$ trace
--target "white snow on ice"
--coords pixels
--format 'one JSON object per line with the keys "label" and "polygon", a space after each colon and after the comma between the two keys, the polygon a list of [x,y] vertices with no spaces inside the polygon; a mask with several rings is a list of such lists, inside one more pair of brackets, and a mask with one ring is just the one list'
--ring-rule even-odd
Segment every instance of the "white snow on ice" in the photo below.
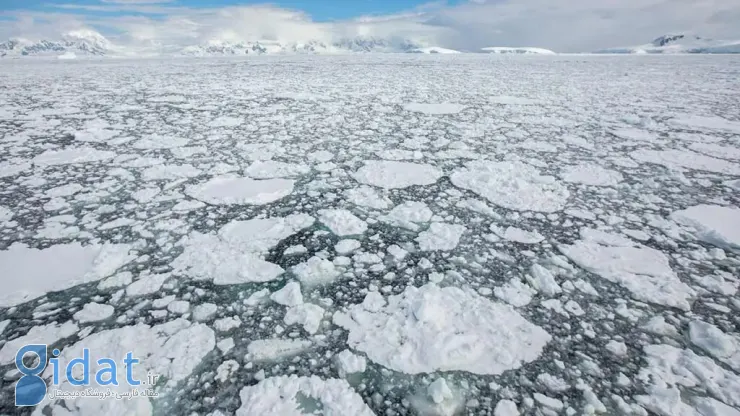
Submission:
{"label": "white snow on ice", "polygon": [[259,205],[271,203],[290,195],[293,191],[294,181],[286,179],[278,179],[256,180],[250,178],[236,177],[218,177],[197,185],[186,186],[185,192],[188,196],[209,204],[220,205],[231,205],[240,204]]}
{"label": "white snow on ice", "polygon": [[374,161],[366,161],[364,165],[352,175],[360,183],[388,189],[401,188],[405,188],[417,185],[429,185],[434,183],[442,176],[442,172],[435,167],[427,164],[419,164],[406,162],[388,161]]}
{"label": "white snow on ice", "polygon": [[306,214],[296,214],[283,218],[279,217],[241,221],[233,221],[225,225],[216,234],[203,234],[194,232],[180,241],[184,248],[184,252],[171,263],[176,271],[187,275],[197,280],[211,280],[216,284],[235,284],[251,282],[264,282],[274,280],[283,273],[283,269],[278,265],[265,261],[262,256],[284,239],[313,224],[315,220]]}
{"label": "white snow on ice", "polygon": [[559,245],[559,250],[579,266],[611,282],[619,284],[631,292],[635,299],[686,310],[690,309],[695,292],[691,287],[682,282],[671,268],[668,257],[661,251],[635,243],[625,237],[596,230],[584,229],[581,233],[581,239],[570,245]]}
{"label": "white snow on ice", "polygon": [[740,209],[733,207],[726,207],[714,205],[703,205],[692,206],[684,210],[676,211],[671,214],[671,218],[678,223],[687,227],[693,231],[696,237],[700,240],[719,247],[728,248],[740,248]]}
{"label": "white snow on ice", "polygon": [[546,212],[553,212],[561,210],[565,205],[570,194],[565,186],[559,183],[552,176],[541,176],[536,168],[520,162],[508,162],[473,161],[466,163],[464,168],[455,170],[450,177],[453,184],[461,188],[469,190],[504,208],[516,210]]}
{"label": "white snow on ice", "polygon": [[441,288],[431,283],[418,288],[409,287],[401,294],[387,297],[387,306],[380,309],[374,307],[369,309],[362,304],[352,306],[345,312],[334,313],[334,323],[349,331],[348,344],[354,349],[364,352],[370,360],[394,370],[412,374],[439,371],[466,371],[478,374],[499,374],[536,359],[551,338],[547,332],[527,321],[509,306],[490,301],[471,290],[451,287]]}
{"label": "white snow on ice", "polygon": [[18,243],[0,252],[0,262],[5,278],[2,293],[0,293],[0,307],[10,307],[26,302],[50,292],[64,290],[85,283],[96,281],[112,275],[118,269],[135,258],[130,252],[132,246],[123,244],[115,245],[106,244],[84,246],[79,243],[55,245],[42,250],[31,248]]}
{"label": "white snow on ice", "polygon": [[236,416],[299,416],[315,413],[304,409],[304,404],[307,400],[314,401],[318,404],[323,414],[334,415],[373,416],[374,414],[367,406],[360,395],[355,392],[346,381],[337,379],[324,380],[316,376],[302,377],[293,375],[268,378],[253,386],[244,387],[240,392],[241,406],[236,412]]}

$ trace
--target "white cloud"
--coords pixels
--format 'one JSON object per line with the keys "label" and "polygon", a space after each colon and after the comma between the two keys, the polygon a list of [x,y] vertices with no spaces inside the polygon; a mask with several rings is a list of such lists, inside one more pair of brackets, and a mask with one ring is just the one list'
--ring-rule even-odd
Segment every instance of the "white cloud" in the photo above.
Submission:
{"label": "white cloud", "polygon": [[[310,40],[331,41],[342,37],[369,36],[397,39],[406,39],[420,43],[473,51],[485,46],[537,46],[565,52],[594,50],[605,47],[641,44],[667,32],[689,32],[717,38],[740,38],[740,28],[736,24],[740,15],[740,3],[735,0],[569,0],[555,3],[549,0],[473,0],[454,6],[448,6],[442,1],[431,2],[398,15],[362,17],[343,21],[317,22],[304,12],[267,5],[213,8],[193,8],[181,7],[171,0],[103,0],[97,5],[57,4],[57,12],[4,11],[0,16],[12,17],[13,21],[0,21],[0,36],[49,37],[64,31],[82,28],[96,29],[116,42],[135,48],[175,48],[217,40],[231,41],[248,40],[306,41]],[[121,15],[95,13],[101,11],[116,12]]]}
{"label": "white cloud", "polygon": [[486,45],[517,46],[539,46],[562,51],[587,51],[609,46],[628,45],[645,43],[660,35],[670,32],[689,32],[718,37],[740,37],[740,26],[726,22],[712,22],[718,11],[723,10],[727,13],[740,11],[740,3],[735,0],[576,0],[556,2],[545,0],[511,0],[494,2],[488,1],[482,4],[470,3],[443,10],[437,16],[438,23],[458,29],[466,35],[463,43],[475,47]]}

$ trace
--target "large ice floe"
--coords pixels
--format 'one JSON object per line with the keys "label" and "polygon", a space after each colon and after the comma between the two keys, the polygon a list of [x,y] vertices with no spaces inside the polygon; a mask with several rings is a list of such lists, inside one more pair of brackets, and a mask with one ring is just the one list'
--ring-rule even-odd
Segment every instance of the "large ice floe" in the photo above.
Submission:
{"label": "large ice floe", "polygon": [[472,161],[467,163],[464,168],[458,169],[451,174],[450,179],[455,186],[469,190],[504,208],[527,211],[552,212],[562,210],[570,195],[566,187],[561,184],[552,176],[541,176],[537,168],[521,162],[514,162]]}
{"label": "large ice floe", "polygon": [[671,149],[658,151],[654,150],[647,150],[643,149],[632,152],[630,156],[634,159],[640,162],[658,164],[670,169],[679,169],[683,168],[718,173],[736,175],[740,175],[740,165],[734,162],[719,159],[688,151]]}
{"label": "large ice floe", "polygon": [[314,218],[305,214],[296,214],[283,218],[271,218],[229,222],[217,232],[209,234],[194,233],[183,238],[180,243],[184,248],[183,253],[173,261],[172,265],[176,271],[197,280],[210,280],[217,284],[235,284],[253,282],[265,282],[277,279],[284,271],[281,267],[263,259],[264,254],[284,239],[313,224]]}
{"label": "large ice floe", "polygon": [[350,386],[346,381],[335,379],[324,380],[316,376],[306,377],[298,377],[294,375],[268,378],[253,386],[246,387],[241,390],[240,395],[242,405],[236,412],[236,416],[265,416],[270,415],[279,416],[297,416],[308,414],[342,415],[370,416],[374,415],[361,398]]}
{"label": "large ice floe", "polygon": [[[102,331],[89,336],[70,346],[63,349],[59,358],[59,363],[65,366],[74,358],[83,356],[83,348],[97,353],[104,352],[106,357],[122,360],[129,351],[140,360],[138,365],[133,366],[132,375],[135,380],[147,380],[147,374],[157,374],[161,376],[161,383],[155,386],[146,386],[158,391],[163,395],[173,392],[177,383],[187,378],[215,346],[214,331],[203,324],[193,324],[183,319],[177,319],[164,324],[153,326],[141,324]],[[153,415],[153,405],[149,398],[142,396],[124,400],[104,400],[88,397],[77,397],[62,399],[51,399],[48,394],[42,403],[37,406],[33,415],[43,415],[50,408],[51,414],[108,415],[112,416],[141,415]],[[65,378],[62,385],[54,388],[70,392],[86,390],[87,386],[77,386],[72,384]],[[115,393],[123,394],[131,391],[131,386],[122,381],[117,385],[105,386]],[[83,377],[84,366],[74,366],[72,376],[79,380]],[[96,378],[97,366],[88,366],[88,376],[92,379]],[[49,367],[44,371],[43,378],[51,378],[53,369]]]}
{"label": "large ice floe", "polygon": [[582,164],[567,167],[562,174],[563,181],[596,186],[614,186],[624,179],[620,172],[607,169],[595,164]]}
{"label": "large ice floe", "polygon": [[3,289],[0,293],[0,307],[10,307],[26,302],[50,292],[63,290],[82,284],[100,280],[113,274],[119,268],[136,257],[130,253],[132,246],[124,244],[82,245],[78,242],[51,246],[45,249],[34,249],[21,244],[15,244],[0,252],[0,265],[2,265]]}
{"label": "large ice floe", "polygon": [[[721,415],[733,415],[731,412],[707,413],[695,410],[686,400],[692,396],[697,400],[697,408],[704,409],[715,407],[721,410],[740,406],[740,376],[719,366],[710,358],[698,355],[689,349],[683,349],[664,344],[644,346],[644,351],[646,356],[647,366],[640,371],[637,378],[648,384],[647,394],[637,396],[637,401],[647,409],[661,416],[685,415],[690,416]],[[715,401],[719,401],[719,405],[711,406],[712,402],[707,403],[702,394]],[[682,394],[683,388],[695,392],[691,396]]]}
{"label": "large ice floe", "polygon": [[559,250],[579,266],[611,282],[616,283],[630,291],[634,298],[644,301],[686,310],[690,309],[695,292],[691,287],[681,281],[671,268],[668,257],[660,251],[634,242],[624,237],[595,229],[581,229],[581,239],[570,245],[560,245]]}
{"label": "large ice floe", "polygon": [[725,248],[740,248],[740,209],[735,207],[729,207],[703,204],[676,211],[671,214],[671,218],[678,223],[687,227],[693,232],[697,239],[713,245]]}
{"label": "large ice floe", "polygon": [[416,185],[429,185],[434,183],[442,176],[442,172],[437,168],[430,165],[395,161],[380,160],[376,161],[366,161],[364,165],[356,171],[353,175],[356,180],[361,183],[389,189],[398,188],[404,188]]}
{"label": "large ice floe", "polygon": [[111,151],[105,151],[87,147],[80,147],[76,148],[68,148],[61,150],[49,150],[33,158],[33,163],[39,166],[50,166],[57,165],[78,164],[103,161],[113,159],[117,154]]}
{"label": "large ice floe", "polygon": [[348,344],[353,348],[366,354],[370,360],[396,371],[413,374],[440,371],[466,371],[477,374],[499,374],[507,370],[514,369],[536,359],[551,338],[547,332],[526,320],[509,306],[487,300],[473,291],[452,287],[443,288],[431,283],[418,288],[410,287],[401,294],[388,297],[387,301],[378,292],[370,292],[363,303],[349,307],[347,311],[335,313],[333,320],[338,325],[348,330]]}
{"label": "large ice floe", "polygon": [[279,200],[293,193],[294,181],[287,179],[273,179],[257,180],[249,178],[228,176],[214,178],[204,183],[188,186],[184,192],[193,198],[209,204],[220,205],[236,205],[240,204],[253,205],[267,204]]}

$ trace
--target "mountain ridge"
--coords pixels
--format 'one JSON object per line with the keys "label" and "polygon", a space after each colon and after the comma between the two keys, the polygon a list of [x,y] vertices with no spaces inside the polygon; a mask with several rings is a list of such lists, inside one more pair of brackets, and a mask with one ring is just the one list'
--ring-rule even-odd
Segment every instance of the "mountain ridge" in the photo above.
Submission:
{"label": "mountain ridge", "polygon": [[412,41],[407,39],[389,39],[374,37],[362,37],[344,38],[331,42],[312,40],[304,42],[283,42],[267,40],[229,42],[231,41],[213,40],[198,44],[164,50],[164,48],[152,53],[152,48],[139,54],[134,50],[127,50],[115,45],[99,33],[90,30],[67,32],[58,40],[43,39],[35,41],[22,38],[12,38],[0,44],[0,57],[65,57],[72,58],[77,56],[90,57],[159,56],[190,56],[194,57],[281,54],[335,54],[358,53],[412,53],[453,53],[457,51]]}
{"label": "mountain ridge", "polygon": [[677,33],[666,34],[654,39],[650,43],[634,46],[610,48],[595,51],[595,53],[604,54],[711,54],[733,54],[740,53],[740,40],[717,40],[703,37],[691,34]]}

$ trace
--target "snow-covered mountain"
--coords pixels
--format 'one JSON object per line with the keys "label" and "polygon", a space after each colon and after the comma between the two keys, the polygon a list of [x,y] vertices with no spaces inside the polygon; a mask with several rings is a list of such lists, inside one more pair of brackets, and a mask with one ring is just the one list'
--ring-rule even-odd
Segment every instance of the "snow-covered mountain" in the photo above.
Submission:
{"label": "snow-covered mountain", "polygon": [[0,57],[51,56],[61,56],[68,57],[80,55],[85,56],[106,56],[115,53],[116,49],[105,37],[96,32],[87,30],[66,32],[60,39],[55,41],[47,40],[32,41],[27,39],[18,38],[14,38],[0,44]]}
{"label": "snow-covered mountain", "polygon": [[740,40],[729,41],[727,40],[717,40],[694,35],[682,34],[668,34],[659,37],[647,44],[625,47],[610,48],[597,51],[595,53],[618,54],[665,54],[676,53],[707,54],[740,53]]}
{"label": "snow-covered mountain", "polygon": [[80,56],[154,56],[158,55],[173,56],[226,56],[280,54],[337,54],[360,53],[404,53],[408,52],[423,53],[456,53],[457,51],[418,43],[407,39],[390,39],[374,37],[356,37],[339,39],[333,42],[310,40],[303,42],[283,42],[267,40],[233,42],[218,40],[182,47],[157,47],[157,45],[149,45],[145,48],[137,49],[126,49],[115,45],[103,36],[93,31],[76,31],[64,34],[60,40],[41,40],[33,41],[25,39],[15,38],[0,44],[0,57],[29,57],[34,56],[68,58]]}
{"label": "snow-covered mountain", "polygon": [[227,56],[250,55],[277,54],[306,54],[335,53],[340,52],[337,48],[318,41],[311,41],[304,43],[293,42],[291,43],[283,43],[272,41],[240,42],[212,41],[204,44],[187,46],[175,54],[190,56]]}
{"label": "snow-covered mountain", "polygon": [[407,51],[411,53],[432,54],[460,54],[460,51],[445,48],[437,47],[426,47],[422,48],[419,48]]}
{"label": "snow-covered mountain", "polygon": [[548,55],[552,55],[557,54],[550,50],[541,48],[529,47],[486,47],[481,49],[482,52],[496,54],[533,54]]}

